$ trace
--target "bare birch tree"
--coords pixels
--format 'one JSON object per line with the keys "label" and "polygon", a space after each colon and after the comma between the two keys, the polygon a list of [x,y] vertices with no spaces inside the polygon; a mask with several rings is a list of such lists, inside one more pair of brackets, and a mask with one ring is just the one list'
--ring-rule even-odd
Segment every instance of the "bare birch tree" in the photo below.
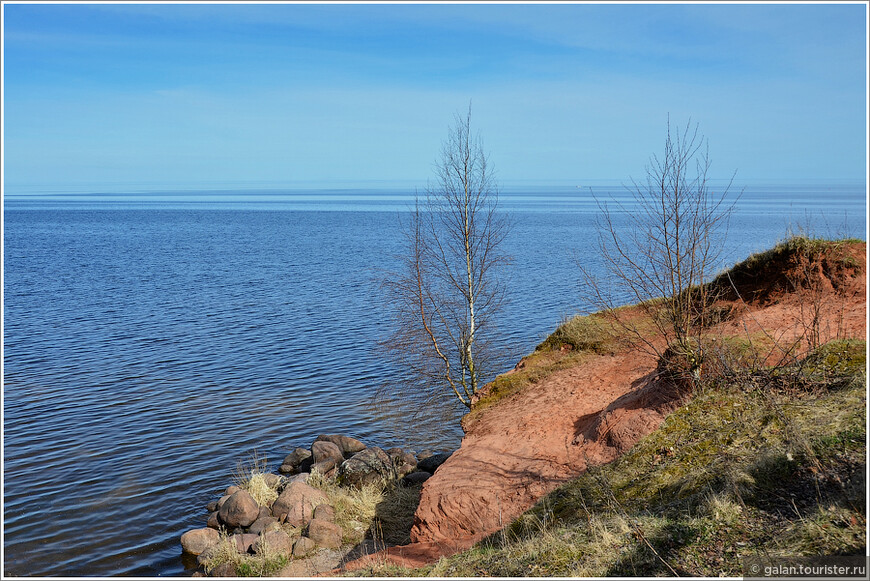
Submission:
{"label": "bare birch tree", "polygon": [[395,333],[383,343],[425,387],[436,390],[446,389],[469,408],[473,397],[482,387],[492,370],[488,367],[491,357],[490,343],[487,339],[493,317],[505,296],[500,272],[509,259],[500,248],[509,228],[505,216],[498,211],[498,188],[480,141],[471,128],[471,106],[465,116],[456,115],[435,167],[435,182],[428,187],[403,226],[407,244],[401,271],[388,276],[385,284],[397,323]]}
{"label": "bare birch tree", "polygon": [[[632,203],[628,205],[597,200],[600,210],[598,246],[609,278],[608,288],[620,288],[645,311],[668,346],[683,345],[692,337],[698,337],[709,316],[708,308],[712,301],[707,283],[718,267],[728,223],[734,206],[727,198],[733,179],[716,192],[707,179],[711,164],[707,141],[690,120],[682,130],[672,128],[669,120],[663,156],[653,155],[646,169],[646,181],[639,183],[633,179],[630,189]],[[600,303],[619,321],[624,322],[611,296],[590,272],[584,270],[585,277]],[[654,352],[659,350],[639,331],[638,335]]]}

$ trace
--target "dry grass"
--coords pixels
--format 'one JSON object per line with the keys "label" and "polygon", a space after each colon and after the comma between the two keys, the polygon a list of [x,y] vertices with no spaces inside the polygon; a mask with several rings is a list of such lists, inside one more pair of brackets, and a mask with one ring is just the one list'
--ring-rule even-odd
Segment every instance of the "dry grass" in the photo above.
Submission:
{"label": "dry grass", "polygon": [[233,476],[234,484],[247,491],[260,506],[268,506],[278,498],[277,490],[283,481],[283,477],[278,477],[269,474],[267,469],[268,463],[266,456],[261,457],[255,450],[246,461],[239,461]]}
{"label": "dry grass", "polygon": [[661,427],[612,464],[595,468],[548,496],[504,530],[466,552],[416,572],[436,576],[674,576],[742,576],[742,558],[763,552],[790,557],[815,554],[863,554],[866,546],[865,482],[866,460],[866,378],[863,342],[841,341],[826,345],[792,368],[756,369],[704,384],[690,403],[671,414]]}

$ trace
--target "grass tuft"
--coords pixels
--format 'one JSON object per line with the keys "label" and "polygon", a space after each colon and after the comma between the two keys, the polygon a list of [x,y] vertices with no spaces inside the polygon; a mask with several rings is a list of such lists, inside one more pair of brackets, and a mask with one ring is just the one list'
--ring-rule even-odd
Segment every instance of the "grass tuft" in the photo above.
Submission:
{"label": "grass tuft", "polygon": [[233,479],[236,485],[247,491],[260,506],[270,506],[278,497],[278,490],[284,478],[268,473],[268,462],[266,457],[261,457],[255,450],[248,460],[239,462],[233,475]]}

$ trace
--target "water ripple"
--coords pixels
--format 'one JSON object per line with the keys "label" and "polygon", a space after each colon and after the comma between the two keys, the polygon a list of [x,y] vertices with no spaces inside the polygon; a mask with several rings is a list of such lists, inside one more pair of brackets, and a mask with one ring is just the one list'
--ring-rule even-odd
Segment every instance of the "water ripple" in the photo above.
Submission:
{"label": "water ripple", "polygon": [[[63,209],[26,202],[22,211],[7,202],[5,211],[4,416],[4,556],[7,575],[183,575],[178,536],[204,523],[204,505],[228,485],[237,463],[257,448],[274,466],[295,446],[309,443],[320,433],[346,433],[373,444],[442,449],[455,448],[461,435],[457,420],[462,410],[446,398],[442,405],[418,409],[413,402],[373,400],[385,377],[413,385],[372,346],[389,324],[375,281],[376,270],[390,267],[398,246],[395,212],[252,211],[208,209],[94,209],[69,203]],[[589,306],[579,292],[572,248],[592,262],[592,214],[534,211],[545,199],[532,196],[507,245],[516,259],[501,342],[507,349],[498,366],[510,369],[518,356],[532,349],[563,318]],[[755,201],[759,222],[744,222],[742,231],[753,244],[765,243],[770,207]]]}

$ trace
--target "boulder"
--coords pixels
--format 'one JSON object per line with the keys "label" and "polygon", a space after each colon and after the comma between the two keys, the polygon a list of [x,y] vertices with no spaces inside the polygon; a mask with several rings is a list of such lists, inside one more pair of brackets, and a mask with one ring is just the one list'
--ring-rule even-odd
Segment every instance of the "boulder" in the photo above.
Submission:
{"label": "boulder", "polygon": [[202,528],[188,531],[183,534],[180,539],[183,551],[193,555],[200,555],[212,546],[217,545],[220,538],[218,531],[212,528]]}
{"label": "boulder", "polygon": [[282,477],[276,474],[271,473],[267,473],[263,475],[264,482],[267,486],[273,489],[277,489],[283,481]]}
{"label": "boulder", "polygon": [[418,461],[417,466],[418,469],[428,472],[432,474],[453,454],[449,452],[445,452],[443,453],[438,453],[424,458]]}
{"label": "boulder", "polygon": [[304,526],[313,516],[314,508],[321,504],[329,503],[325,493],[297,480],[288,484],[273,504],[272,509],[273,516],[296,527]]}
{"label": "boulder", "polygon": [[387,450],[387,454],[391,457],[395,466],[398,468],[404,465],[408,465],[416,467],[417,463],[417,459],[413,452],[399,447],[395,447]]}
{"label": "boulder", "polygon": [[219,511],[219,519],[228,526],[233,528],[238,527],[245,527],[250,525],[259,517],[260,507],[247,491],[243,490],[238,490],[227,499],[222,505]]}
{"label": "boulder", "polygon": [[338,525],[322,520],[315,519],[309,522],[306,531],[306,536],[312,540],[319,546],[329,548],[340,548],[342,539],[342,530]]}
{"label": "boulder", "polygon": [[209,513],[214,512],[218,510],[217,501],[211,501],[213,502],[209,502],[206,506],[206,509]]}
{"label": "boulder", "polygon": [[288,556],[291,554],[293,547],[293,541],[289,535],[282,530],[274,530],[265,533],[260,536],[259,540],[254,547],[254,552],[257,553],[269,552],[273,554],[278,554]]}
{"label": "boulder", "polygon": [[238,572],[234,563],[227,561],[219,565],[212,570],[210,575],[213,577],[238,577]]}
{"label": "boulder", "polygon": [[279,472],[289,474],[289,473],[304,472],[309,470],[313,460],[311,451],[305,448],[297,447],[288,455],[284,459],[281,466],[279,468]]}
{"label": "boulder", "polygon": [[326,441],[334,443],[341,451],[345,458],[348,458],[361,451],[366,449],[366,445],[356,439],[341,435],[319,435],[315,441]]}
{"label": "boulder", "polygon": [[417,469],[416,465],[412,465],[406,463],[399,466],[396,470],[396,477],[401,478],[408,474],[412,473]]}
{"label": "boulder", "polygon": [[229,499],[230,495],[223,495],[215,504],[215,509],[219,511],[223,504]]}
{"label": "boulder", "polygon": [[260,506],[259,508],[259,512],[258,519],[266,517],[271,517],[273,516],[271,510],[269,506]]}
{"label": "boulder", "polygon": [[259,535],[248,533],[242,534],[234,534],[231,538],[235,543],[238,552],[244,554],[253,552],[254,545],[259,540]]}
{"label": "boulder", "polygon": [[318,440],[313,443],[311,448],[313,460],[315,465],[329,459],[334,459],[336,464],[340,464],[344,459],[343,453],[338,445],[330,441]]}
{"label": "boulder", "polygon": [[224,493],[224,496],[230,496],[241,489],[240,488],[239,486],[232,485],[228,487]]}
{"label": "boulder", "polygon": [[307,483],[310,476],[309,472],[303,472],[286,478],[285,483],[285,488],[288,483],[296,482],[300,482]]}
{"label": "boulder", "polygon": [[417,471],[408,474],[403,477],[401,481],[402,485],[407,486],[413,486],[424,482],[429,479],[431,475],[427,472],[423,471]]}
{"label": "boulder", "polygon": [[295,542],[292,549],[292,555],[295,557],[305,557],[316,549],[316,543],[311,539],[307,537],[300,537]]}
{"label": "boulder", "polygon": [[207,523],[207,527],[214,529],[220,529],[221,525],[218,512],[214,510],[209,516]]}
{"label": "boulder", "polygon": [[248,528],[248,532],[254,534],[261,534],[276,526],[280,527],[278,519],[271,516],[261,516],[253,523]]}
{"label": "boulder", "polygon": [[331,476],[341,461],[337,461],[336,458],[330,457],[315,463],[311,467],[311,473],[317,472],[324,476],[329,477]]}
{"label": "boulder", "polygon": [[396,479],[396,472],[392,460],[388,454],[378,447],[372,447],[363,450],[341,464],[338,475],[339,482],[343,485],[358,487],[368,484],[381,483]]}
{"label": "boulder", "polygon": [[320,520],[324,520],[328,522],[334,522],[335,518],[335,510],[331,505],[327,504],[322,504],[317,506],[314,510],[313,515],[313,519]]}

